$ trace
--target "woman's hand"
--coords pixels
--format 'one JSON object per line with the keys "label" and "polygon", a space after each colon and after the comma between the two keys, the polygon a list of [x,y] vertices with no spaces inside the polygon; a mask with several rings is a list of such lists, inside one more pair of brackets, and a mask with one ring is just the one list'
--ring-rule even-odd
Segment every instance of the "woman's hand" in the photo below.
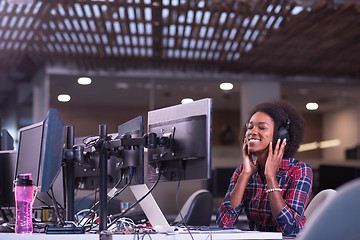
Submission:
{"label": "woman's hand", "polygon": [[258,172],[258,168],[257,163],[257,159],[253,162],[251,158],[250,154],[248,150],[248,147],[246,138],[244,139],[243,150],[242,148],[243,154],[243,172],[251,176]]}
{"label": "woman's hand", "polygon": [[253,162],[249,153],[246,138],[245,138],[243,146],[243,169],[237,180],[235,185],[229,196],[231,206],[234,208],[239,206],[240,205],[243,198],[246,187],[252,175],[256,173],[258,171],[257,162],[258,161]]}
{"label": "woman's hand", "polygon": [[279,169],[280,164],[283,157],[284,152],[286,144],[286,139],[283,140],[281,144],[279,138],[276,144],[275,150],[273,150],[273,145],[272,141],[269,145],[269,149],[268,156],[265,166],[265,171],[264,173],[266,177],[275,177]]}

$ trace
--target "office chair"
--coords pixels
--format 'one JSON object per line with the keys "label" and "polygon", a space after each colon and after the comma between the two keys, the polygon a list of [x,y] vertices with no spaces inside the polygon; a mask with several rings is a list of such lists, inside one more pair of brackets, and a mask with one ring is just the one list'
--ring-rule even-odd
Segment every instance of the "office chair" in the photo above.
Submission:
{"label": "office chair", "polygon": [[[173,222],[183,224],[194,226],[209,226],[211,221],[211,217],[213,210],[213,195],[207,190],[202,189],[195,192],[189,197],[183,206],[180,212],[177,216]],[[184,219],[182,221],[181,215]]]}
{"label": "office chair", "polygon": [[335,195],[327,200],[314,211],[311,217],[305,225],[303,230],[298,237],[297,240],[311,240],[315,239],[338,240],[338,239],[345,240],[352,240],[359,239],[360,233],[360,223],[359,219],[360,215],[360,177],[347,183],[339,187]]}
{"label": "office chair", "polygon": [[326,189],[321,191],[317,194],[314,197],[310,202],[305,211],[304,214],[307,220],[310,219],[314,212],[315,211],[319,208],[320,205],[325,204],[325,201],[327,201],[337,193],[336,190],[332,189]]}

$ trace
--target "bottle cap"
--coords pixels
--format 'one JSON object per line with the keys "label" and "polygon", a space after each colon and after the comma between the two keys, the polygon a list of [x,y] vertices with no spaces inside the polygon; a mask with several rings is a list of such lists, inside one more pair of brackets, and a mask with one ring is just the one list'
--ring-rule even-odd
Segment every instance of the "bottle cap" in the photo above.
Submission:
{"label": "bottle cap", "polygon": [[29,186],[33,185],[32,177],[31,173],[26,173],[28,174],[20,174],[17,176],[16,185],[17,186]]}

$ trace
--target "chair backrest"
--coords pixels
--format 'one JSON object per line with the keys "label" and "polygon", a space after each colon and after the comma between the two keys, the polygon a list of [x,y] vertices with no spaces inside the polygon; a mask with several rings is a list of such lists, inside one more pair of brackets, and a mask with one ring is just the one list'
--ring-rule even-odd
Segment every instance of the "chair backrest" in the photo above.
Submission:
{"label": "chair backrest", "polygon": [[337,194],[325,201],[325,203],[319,206],[317,210],[314,212],[312,217],[306,223],[303,230],[297,238],[297,240],[310,240],[315,239],[338,240],[338,239],[345,240],[355,240],[360,239],[360,177],[341,186],[337,190]]}
{"label": "chair backrest", "polygon": [[319,206],[323,204],[337,193],[336,190],[332,189],[326,189],[321,191],[317,194],[314,197],[310,202],[305,211],[304,214],[307,220],[312,217],[313,212],[317,210],[319,207]]}
{"label": "chair backrest", "polygon": [[[211,221],[211,217],[213,209],[213,195],[207,190],[202,189],[195,192],[189,197],[183,206],[180,212],[175,219],[175,223],[185,223],[186,225],[197,226],[209,226]],[[183,221],[181,220],[183,216]]]}

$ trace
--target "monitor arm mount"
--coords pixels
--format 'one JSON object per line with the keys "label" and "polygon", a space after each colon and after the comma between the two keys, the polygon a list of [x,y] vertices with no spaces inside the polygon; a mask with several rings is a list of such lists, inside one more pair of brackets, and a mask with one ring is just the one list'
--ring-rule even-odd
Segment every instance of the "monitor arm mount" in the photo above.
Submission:
{"label": "monitor arm mount", "polygon": [[[129,150],[134,147],[141,146],[151,149],[156,149],[157,147],[161,147],[165,150],[160,154],[160,158],[170,153],[170,154],[175,155],[174,148],[174,142],[175,128],[169,133],[162,132],[162,136],[158,137],[156,133],[148,133],[141,137],[132,139],[130,134],[125,134],[114,139],[109,138],[107,135],[107,130],[106,125],[99,125],[99,139],[94,147],[99,154],[100,166],[100,224],[99,229],[101,231],[106,229],[107,199],[106,200],[107,192],[107,182],[106,178],[107,172],[107,160],[109,155],[120,156],[121,152],[125,150]],[[64,166],[63,171],[66,187],[66,221],[74,221],[75,212],[74,207],[74,190],[75,186],[74,173],[74,164],[87,162],[91,159],[89,154],[84,154],[84,146],[74,145],[74,126],[66,126],[66,142],[65,147],[63,150],[63,160]]]}
{"label": "monitor arm mount", "polygon": [[143,136],[144,137],[136,138],[131,138],[131,134],[125,134],[118,138],[105,142],[105,148],[108,149],[118,149],[129,150],[132,148],[130,147],[139,146],[144,146],[145,148],[154,149],[159,146],[167,148],[169,148],[172,144],[173,137],[169,136],[172,134],[166,135],[168,136],[163,135],[162,137],[157,137],[157,133],[148,133]]}
{"label": "monitor arm mount", "polygon": [[74,166],[75,162],[84,162],[84,157],[83,153],[85,147],[81,146],[74,145],[74,126],[66,126],[66,142],[65,147],[63,150],[63,160],[64,166],[63,171],[66,187],[66,221],[74,221],[74,188],[75,184],[74,177]]}
{"label": "monitor arm mount", "polygon": [[107,129],[106,125],[100,125],[99,128],[99,140],[98,140],[95,148],[99,153],[100,176],[99,199],[100,204],[99,223],[99,231],[101,232],[107,229],[107,181],[106,177],[107,173],[107,159],[110,154],[114,155],[119,154],[123,151],[130,150],[132,147],[141,146],[151,149],[155,149],[159,146],[163,147],[166,149],[172,149],[173,147],[174,134],[175,130],[173,130],[172,134],[163,134],[163,136],[159,137],[154,133],[146,133],[143,137],[137,138],[131,138],[131,135],[125,134],[114,139],[108,139],[107,134]]}
{"label": "monitor arm mount", "polygon": [[155,149],[158,147],[163,147],[164,152],[159,155],[162,157],[169,153],[175,156],[174,146],[174,142],[175,128],[173,128],[171,133],[166,133],[163,131],[162,137],[158,137],[156,133],[146,133],[143,137],[135,138],[131,138],[131,134],[125,134],[115,139],[108,141],[104,142],[106,150],[113,150],[112,153],[117,152],[121,149],[122,150],[129,150],[133,147],[140,146],[150,149]]}

